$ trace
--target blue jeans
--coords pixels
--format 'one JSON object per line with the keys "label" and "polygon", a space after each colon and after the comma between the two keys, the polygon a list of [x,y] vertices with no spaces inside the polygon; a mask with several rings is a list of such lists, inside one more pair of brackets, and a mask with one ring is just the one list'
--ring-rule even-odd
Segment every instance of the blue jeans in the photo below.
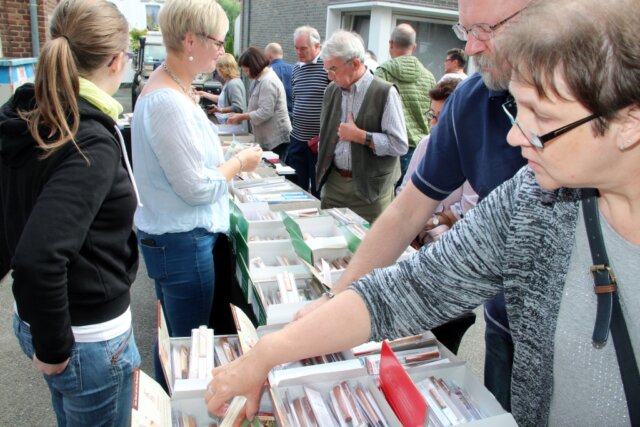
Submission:
{"label": "blue jeans", "polygon": [[506,338],[504,333],[487,321],[485,331],[485,360],[484,383],[488,390],[492,392],[498,401],[506,411],[511,412],[511,377],[513,362],[513,342]]}
{"label": "blue jeans", "polygon": [[[140,357],[131,328],[129,331],[117,337],[107,341],[91,343],[75,343],[68,365],[63,372],[55,376],[43,375],[49,387],[58,426],[128,426],[131,414],[133,370],[140,365]],[[14,314],[13,323],[14,332],[24,353],[33,361],[34,352],[30,327]]]}
{"label": "blue jeans", "polygon": [[318,195],[316,188],[316,181],[315,177],[316,171],[317,155],[312,153],[306,141],[302,141],[290,136],[290,142],[285,163],[295,169],[296,173],[296,178],[295,183],[303,189],[309,191],[317,197]]}
{"label": "blue jeans", "polygon": [[[189,232],[169,233],[154,235],[138,230],[137,234],[149,277],[155,281],[156,295],[162,306],[170,336],[175,337],[184,337],[191,336],[191,330],[202,325],[208,325],[214,296],[214,264],[212,251],[218,235],[201,228],[197,228]],[[156,350],[154,363],[156,381],[166,387]]]}

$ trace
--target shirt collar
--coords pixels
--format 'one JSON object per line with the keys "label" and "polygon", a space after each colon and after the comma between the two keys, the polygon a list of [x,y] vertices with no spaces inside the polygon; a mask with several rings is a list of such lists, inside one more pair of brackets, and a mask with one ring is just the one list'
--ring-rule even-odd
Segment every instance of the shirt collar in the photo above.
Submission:
{"label": "shirt collar", "polygon": [[362,84],[370,82],[374,78],[372,74],[366,70],[363,74],[357,81],[352,84],[350,90],[346,92],[351,92],[356,93],[361,86]]}

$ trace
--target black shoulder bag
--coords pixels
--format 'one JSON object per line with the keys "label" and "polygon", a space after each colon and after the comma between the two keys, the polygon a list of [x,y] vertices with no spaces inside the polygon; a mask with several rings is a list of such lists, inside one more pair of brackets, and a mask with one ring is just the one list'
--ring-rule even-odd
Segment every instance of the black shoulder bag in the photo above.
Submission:
{"label": "black shoulder bag", "polygon": [[605,345],[608,337],[609,330],[611,330],[627,402],[631,425],[636,426],[640,425],[640,375],[619,300],[615,276],[608,259],[602,235],[597,204],[597,197],[598,193],[596,189],[583,189],[583,212],[593,263],[591,270],[595,285],[594,290],[597,296],[597,308],[596,321],[592,338],[594,347],[601,348]]}

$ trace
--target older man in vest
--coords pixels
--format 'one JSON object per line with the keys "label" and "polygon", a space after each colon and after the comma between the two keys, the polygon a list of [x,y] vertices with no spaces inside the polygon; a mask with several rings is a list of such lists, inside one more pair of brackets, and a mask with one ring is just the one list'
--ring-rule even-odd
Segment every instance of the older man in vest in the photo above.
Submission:
{"label": "older man in vest", "polygon": [[325,91],[321,119],[320,138],[316,179],[321,194],[322,208],[348,207],[370,222],[374,221],[378,216],[393,200],[395,184],[400,176],[399,156],[404,155],[408,149],[407,135],[400,96],[395,86],[371,75],[364,64],[365,50],[360,37],[356,34],[340,30],[333,34],[323,47],[321,56],[331,82]]}

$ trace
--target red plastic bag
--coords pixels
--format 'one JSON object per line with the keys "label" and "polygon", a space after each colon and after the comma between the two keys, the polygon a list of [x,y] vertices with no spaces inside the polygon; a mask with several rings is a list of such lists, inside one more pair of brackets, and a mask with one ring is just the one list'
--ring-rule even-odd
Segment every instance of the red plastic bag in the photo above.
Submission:
{"label": "red plastic bag", "polygon": [[312,138],[307,142],[308,146],[312,152],[313,154],[317,155],[318,153],[318,148],[320,137],[319,135]]}

